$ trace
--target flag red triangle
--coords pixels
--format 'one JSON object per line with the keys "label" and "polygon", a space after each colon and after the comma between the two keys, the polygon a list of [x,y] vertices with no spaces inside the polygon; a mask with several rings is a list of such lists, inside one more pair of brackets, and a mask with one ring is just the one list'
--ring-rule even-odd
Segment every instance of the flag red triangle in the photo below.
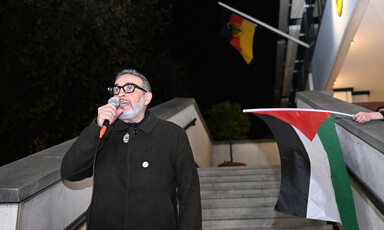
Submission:
{"label": "flag red triangle", "polygon": [[[312,141],[316,134],[318,129],[324,121],[328,118],[331,113],[327,112],[313,111],[289,110],[263,110],[259,111],[252,111],[250,112],[269,115],[279,118],[285,122],[290,124],[302,132],[308,139]],[[307,119],[310,115],[311,119]]]}

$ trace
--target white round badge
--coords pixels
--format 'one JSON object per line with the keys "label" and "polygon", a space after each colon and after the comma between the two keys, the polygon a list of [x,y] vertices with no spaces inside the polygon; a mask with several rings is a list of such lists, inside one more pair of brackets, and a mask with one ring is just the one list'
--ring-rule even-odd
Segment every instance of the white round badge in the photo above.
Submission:
{"label": "white round badge", "polygon": [[147,168],[149,165],[150,164],[146,161],[142,163],[142,166],[145,168]]}

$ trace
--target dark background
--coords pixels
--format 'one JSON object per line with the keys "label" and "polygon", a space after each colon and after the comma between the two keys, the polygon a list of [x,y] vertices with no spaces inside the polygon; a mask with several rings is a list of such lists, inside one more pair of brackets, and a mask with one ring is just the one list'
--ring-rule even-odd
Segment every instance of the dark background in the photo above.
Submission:
{"label": "dark background", "polygon": [[[176,55],[186,62],[188,75],[193,81],[195,97],[203,111],[213,103],[229,100],[239,103],[245,108],[268,107],[272,106],[272,96],[275,70],[276,36],[269,31],[261,27],[256,27],[254,39],[254,60],[249,66],[245,62],[239,52],[230,45],[225,38],[219,36],[220,31],[223,24],[222,17],[222,7],[214,1],[193,1],[193,3],[175,2],[174,21],[171,28],[173,49]],[[276,27],[278,19],[278,1],[238,1],[222,1],[226,4],[271,25]]]}
{"label": "dark background", "polygon": [[[134,68],[145,75],[152,84],[154,96],[151,107],[177,97],[194,97],[203,115],[214,104],[226,101],[239,104],[243,109],[272,107],[277,35],[260,27],[256,27],[254,39],[254,61],[248,66],[238,51],[231,46],[225,38],[219,36],[222,25],[222,8],[217,1],[198,0],[194,1],[157,0],[142,0],[133,2],[117,1],[105,3],[87,0],[79,1],[74,0],[41,2],[36,0],[14,1],[5,0],[0,3],[0,83],[2,89],[0,93],[0,145],[0,166],[75,137],[90,123],[97,113],[97,107],[105,103],[110,96],[105,88],[113,84],[115,74],[125,68]],[[277,27],[279,4],[277,0],[254,1],[250,0],[234,1],[227,0],[222,2],[272,26]],[[248,134],[248,138],[252,139],[272,137],[265,125],[254,116],[250,116],[251,130]]]}
{"label": "dark background", "polygon": [[[187,66],[188,77],[193,80],[193,87],[194,97],[203,113],[213,104],[228,101],[239,104],[243,109],[260,108],[273,108],[273,89],[275,74],[276,48],[277,35],[260,26],[256,27],[254,38],[254,60],[248,66],[238,51],[230,45],[226,39],[220,36],[220,31],[223,25],[222,14],[223,7],[214,1],[196,1],[187,3],[175,2],[174,21],[171,27],[173,50],[176,56],[183,60]],[[276,28],[278,24],[278,17],[279,1],[221,1],[226,4]],[[248,139],[273,138],[267,126],[260,120],[252,115],[248,115],[251,122],[251,129],[248,135]]]}

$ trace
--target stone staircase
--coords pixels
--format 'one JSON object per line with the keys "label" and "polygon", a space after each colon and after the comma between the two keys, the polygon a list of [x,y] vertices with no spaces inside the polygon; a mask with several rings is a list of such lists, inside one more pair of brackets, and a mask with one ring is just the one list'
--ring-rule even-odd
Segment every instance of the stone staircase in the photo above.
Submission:
{"label": "stone staircase", "polygon": [[291,230],[295,229],[310,230],[333,230],[334,226],[324,221],[312,220],[295,217],[274,211],[274,206],[277,200],[279,194],[280,178],[281,173],[280,166],[242,166],[238,167],[198,168],[200,178],[203,220],[203,230],[280,230],[284,229]]}

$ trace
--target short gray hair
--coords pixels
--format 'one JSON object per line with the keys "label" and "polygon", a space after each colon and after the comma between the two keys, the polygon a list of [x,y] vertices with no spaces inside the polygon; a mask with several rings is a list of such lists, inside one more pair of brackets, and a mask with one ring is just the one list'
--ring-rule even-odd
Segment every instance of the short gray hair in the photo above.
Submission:
{"label": "short gray hair", "polygon": [[150,92],[152,92],[150,83],[149,82],[147,78],[143,75],[134,69],[125,69],[120,72],[119,72],[115,78],[115,81],[120,77],[123,75],[127,74],[135,76],[141,79],[143,83],[143,88]]}

